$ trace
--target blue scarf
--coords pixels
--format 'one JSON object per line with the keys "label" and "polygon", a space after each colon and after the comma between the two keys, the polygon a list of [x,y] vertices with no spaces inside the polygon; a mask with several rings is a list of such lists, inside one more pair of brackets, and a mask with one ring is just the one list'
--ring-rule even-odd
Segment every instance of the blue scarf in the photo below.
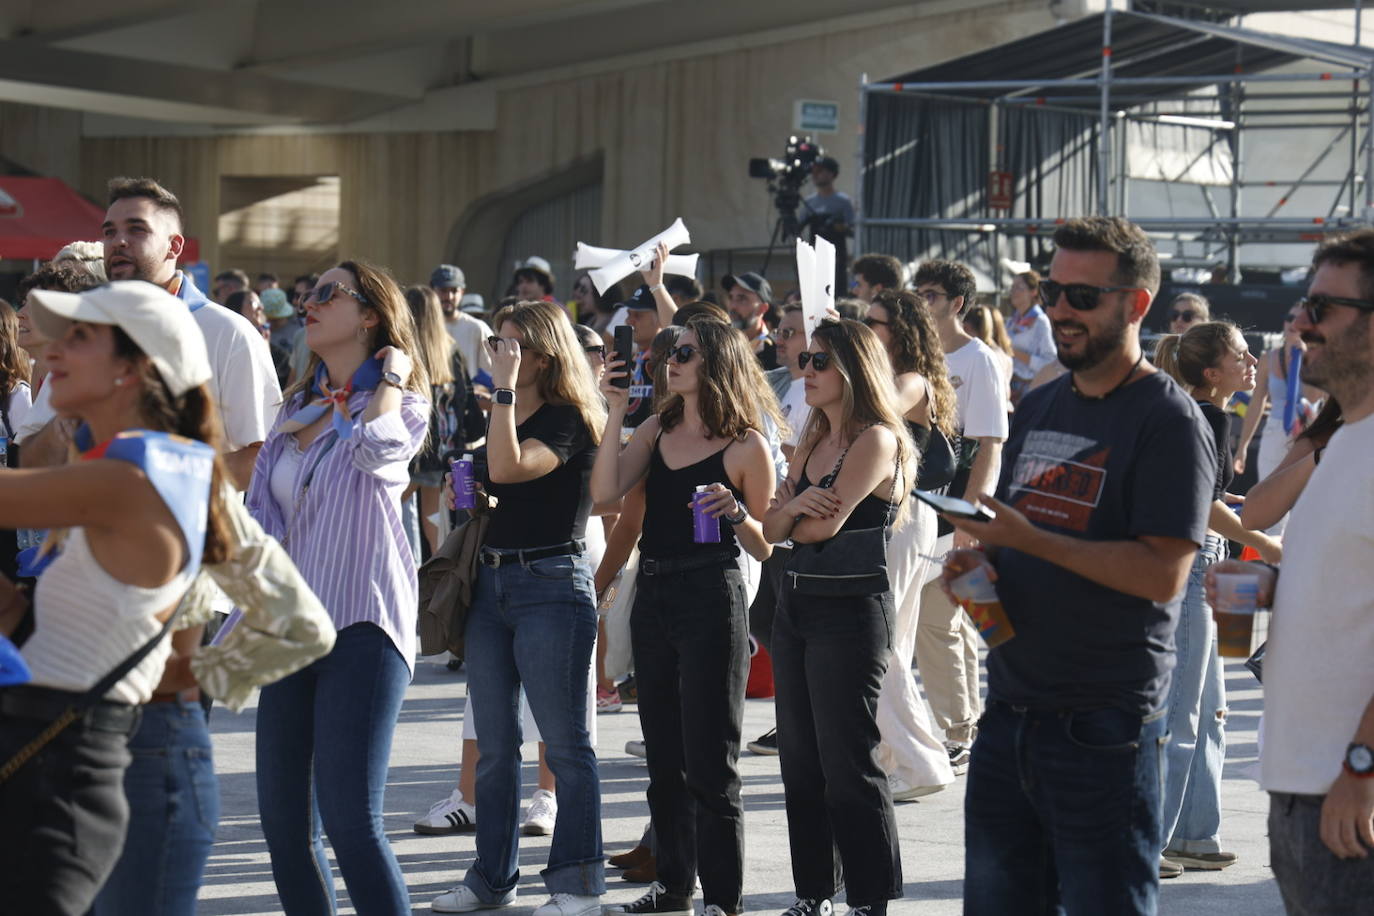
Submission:
{"label": "blue scarf", "polygon": [[291,433],[308,427],[332,408],[333,413],[331,424],[340,439],[351,439],[353,424],[348,405],[348,401],[353,392],[361,390],[374,391],[382,379],[382,360],[372,358],[365,361],[356,371],[348,383],[339,389],[330,389],[328,382],[328,372],[324,363],[319,364],[309,391],[319,395],[294,412],[280,427],[281,431]]}

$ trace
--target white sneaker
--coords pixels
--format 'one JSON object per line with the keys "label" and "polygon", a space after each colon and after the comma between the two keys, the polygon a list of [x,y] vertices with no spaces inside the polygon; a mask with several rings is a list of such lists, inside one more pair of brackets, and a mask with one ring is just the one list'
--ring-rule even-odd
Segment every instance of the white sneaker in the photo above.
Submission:
{"label": "white sneaker", "polygon": [[713,904],[705,906],[701,916],[730,916],[720,906]]}
{"label": "white sneaker", "polygon": [[626,754],[642,759],[646,757],[646,745],[644,740],[637,739],[628,741],[625,746],[625,750]]}
{"label": "white sneaker", "polygon": [[531,797],[530,803],[521,827],[521,832],[528,836],[548,836],[552,834],[555,826],[557,813],[557,803],[555,793],[549,790],[537,789]]}
{"label": "white sneaker", "polygon": [[936,793],[944,789],[944,785],[918,786],[913,786],[895,774],[888,774],[887,780],[893,802],[900,802],[909,801]]}
{"label": "white sneaker", "polygon": [[542,905],[533,911],[532,916],[600,916],[601,908],[600,896],[575,895],[568,893],[555,893]]}
{"label": "white sneaker", "polygon": [[513,888],[499,903],[487,903],[480,900],[471,888],[464,884],[460,884],[452,890],[436,898],[432,904],[432,910],[437,913],[461,913],[484,909],[494,909],[514,905],[516,895]]}
{"label": "white sneaker", "polygon": [[414,823],[414,832],[425,835],[445,835],[475,830],[475,807],[464,801],[459,790],[455,788],[450,796],[432,805],[427,814]]}

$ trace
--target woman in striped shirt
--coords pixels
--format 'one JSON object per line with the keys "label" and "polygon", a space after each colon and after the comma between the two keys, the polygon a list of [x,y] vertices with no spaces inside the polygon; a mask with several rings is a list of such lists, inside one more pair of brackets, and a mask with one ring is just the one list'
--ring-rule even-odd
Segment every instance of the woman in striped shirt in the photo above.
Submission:
{"label": "woman in striped shirt", "polygon": [[305,339],[313,354],[303,379],[286,392],[283,410],[258,456],[248,496],[248,509],[269,534],[279,539],[330,615],[339,634],[333,652],[262,691],[257,723],[257,782],[262,825],[283,910],[289,914],[334,912],[334,887],[319,828],[327,832],[354,907],[367,914],[410,913],[406,884],[382,830],[382,809],[391,739],[414,660],[417,605],[416,567],[400,518],[399,496],[409,483],[409,464],[425,440],[430,412],[426,372],[413,358],[416,349],[411,318],[401,291],[389,276],[370,265],[347,261],[324,273],[306,299]]}

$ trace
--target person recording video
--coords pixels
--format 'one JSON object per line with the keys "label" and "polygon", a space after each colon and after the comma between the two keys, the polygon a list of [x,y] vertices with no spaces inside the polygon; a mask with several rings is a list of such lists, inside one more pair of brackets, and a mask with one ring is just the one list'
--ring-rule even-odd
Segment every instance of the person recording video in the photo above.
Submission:
{"label": "person recording video", "polygon": [[835,189],[835,181],[839,173],[839,163],[833,156],[820,156],[812,165],[810,175],[816,192],[803,200],[798,217],[799,223],[810,233],[812,240],[819,237],[829,241],[836,247],[836,291],[847,289],[848,239],[853,233],[855,209],[852,197]]}

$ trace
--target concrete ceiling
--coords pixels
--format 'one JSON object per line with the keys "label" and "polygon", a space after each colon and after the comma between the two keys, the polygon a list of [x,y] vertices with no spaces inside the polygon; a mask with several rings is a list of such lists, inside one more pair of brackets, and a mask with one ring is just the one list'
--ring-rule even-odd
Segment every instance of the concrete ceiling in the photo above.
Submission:
{"label": "concrete ceiling", "polygon": [[69,108],[107,116],[225,127],[344,125],[416,105],[435,93],[631,53],[723,39],[854,15],[916,6],[885,0],[750,0],[431,0],[125,0],[118,4],[80,0],[0,0],[0,99]]}

